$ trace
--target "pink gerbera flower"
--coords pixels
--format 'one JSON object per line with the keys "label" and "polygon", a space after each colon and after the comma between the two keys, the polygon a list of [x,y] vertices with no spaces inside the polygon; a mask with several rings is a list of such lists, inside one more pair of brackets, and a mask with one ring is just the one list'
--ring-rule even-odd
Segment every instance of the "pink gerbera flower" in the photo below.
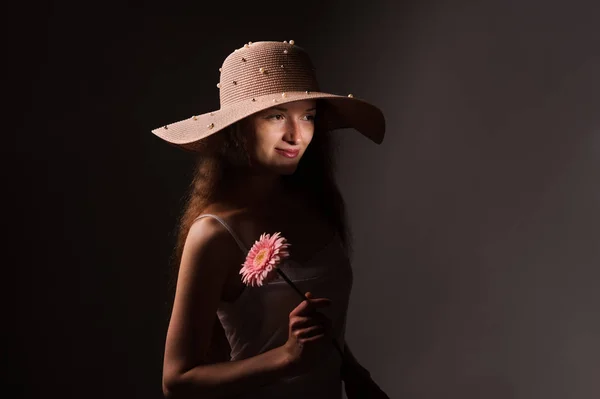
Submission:
{"label": "pink gerbera flower", "polygon": [[279,232],[272,235],[263,233],[251,248],[239,273],[242,275],[242,280],[246,285],[255,286],[260,286],[275,278],[275,271],[281,261],[289,257],[288,249],[290,245],[284,237],[280,236]]}

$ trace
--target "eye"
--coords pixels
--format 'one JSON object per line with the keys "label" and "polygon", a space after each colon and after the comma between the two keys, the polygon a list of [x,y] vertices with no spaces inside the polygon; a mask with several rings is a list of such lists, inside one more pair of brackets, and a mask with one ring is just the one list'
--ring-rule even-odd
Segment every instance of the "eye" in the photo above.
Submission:
{"label": "eye", "polygon": [[306,115],[303,119],[304,120],[310,121],[314,121],[315,119],[315,115],[309,114],[310,115]]}
{"label": "eye", "polygon": [[283,119],[283,115],[281,114],[274,114],[267,116],[266,119],[270,119],[281,120]]}

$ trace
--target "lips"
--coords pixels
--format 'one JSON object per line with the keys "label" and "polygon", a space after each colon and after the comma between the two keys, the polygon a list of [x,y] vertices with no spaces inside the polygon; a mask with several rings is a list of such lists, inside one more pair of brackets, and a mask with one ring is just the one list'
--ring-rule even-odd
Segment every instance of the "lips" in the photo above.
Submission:
{"label": "lips", "polygon": [[297,156],[299,154],[299,150],[287,150],[276,148],[276,151],[281,154],[289,158],[293,158]]}

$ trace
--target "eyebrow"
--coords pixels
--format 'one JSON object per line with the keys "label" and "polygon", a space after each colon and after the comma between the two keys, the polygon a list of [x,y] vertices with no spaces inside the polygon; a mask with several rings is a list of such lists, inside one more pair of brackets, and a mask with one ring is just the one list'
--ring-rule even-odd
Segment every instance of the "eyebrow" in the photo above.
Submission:
{"label": "eyebrow", "polygon": [[[289,111],[285,108],[281,107],[273,107],[273,109],[285,112]],[[308,109],[304,112],[308,112],[311,111],[316,110],[316,107],[314,107],[309,109]]]}

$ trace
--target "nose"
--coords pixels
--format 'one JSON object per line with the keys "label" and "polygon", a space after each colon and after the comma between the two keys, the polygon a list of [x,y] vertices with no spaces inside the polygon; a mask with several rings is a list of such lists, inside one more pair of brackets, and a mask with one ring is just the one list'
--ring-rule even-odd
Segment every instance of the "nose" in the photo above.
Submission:
{"label": "nose", "polygon": [[288,122],[286,125],[286,132],[284,138],[285,141],[289,143],[295,144],[299,144],[301,141],[301,129],[297,124],[297,122],[292,120],[288,120]]}

